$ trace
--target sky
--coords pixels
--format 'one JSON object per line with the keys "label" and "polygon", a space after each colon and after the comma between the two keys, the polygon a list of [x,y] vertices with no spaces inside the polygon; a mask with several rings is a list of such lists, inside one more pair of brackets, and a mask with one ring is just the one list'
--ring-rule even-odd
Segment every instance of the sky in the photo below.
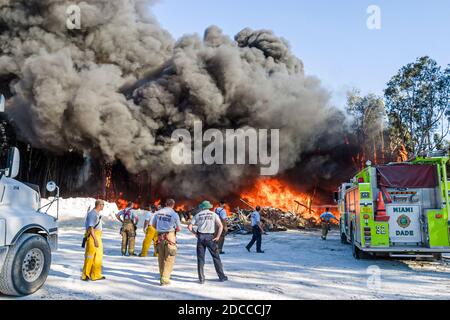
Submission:
{"label": "sky", "polygon": [[[338,0],[276,0],[160,0],[150,9],[162,26],[176,38],[186,34],[196,33],[203,35],[205,29],[211,25],[216,25],[231,37],[247,26],[253,29],[269,29],[288,40],[294,53],[305,63],[305,73],[318,77],[326,88],[331,91],[333,103],[342,107],[345,103],[347,91],[353,88],[359,88],[363,94],[371,93],[382,95],[387,82],[402,66],[415,61],[419,56],[427,55],[434,59],[442,66],[450,65],[450,0],[444,0]],[[367,26],[367,21],[371,15],[367,11],[370,5],[379,6],[381,29],[371,30]]]}

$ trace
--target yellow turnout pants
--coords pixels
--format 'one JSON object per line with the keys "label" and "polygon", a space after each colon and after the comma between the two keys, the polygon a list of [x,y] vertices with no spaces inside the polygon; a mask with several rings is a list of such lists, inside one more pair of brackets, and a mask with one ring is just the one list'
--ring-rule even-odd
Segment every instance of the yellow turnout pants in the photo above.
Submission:
{"label": "yellow turnout pants", "polygon": [[148,254],[148,252],[152,242],[153,240],[154,246],[154,256],[157,256],[157,245],[158,235],[157,231],[154,227],[150,226],[149,225],[146,231],[146,235],[143,244],[141,254],[142,257],[146,257]]}
{"label": "yellow turnout pants", "polygon": [[93,237],[89,235],[89,236],[86,242],[85,255],[84,265],[82,273],[82,279],[84,280],[88,279],[93,280],[97,280],[103,277],[102,272],[103,245],[102,242],[102,231],[98,230],[94,230],[98,243],[98,248],[95,246]]}
{"label": "yellow turnout pants", "polygon": [[173,268],[177,251],[176,240],[175,232],[169,232],[171,233],[159,234],[158,239],[158,243],[157,247],[159,268],[161,278],[160,281],[162,285],[170,283],[170,278]]}

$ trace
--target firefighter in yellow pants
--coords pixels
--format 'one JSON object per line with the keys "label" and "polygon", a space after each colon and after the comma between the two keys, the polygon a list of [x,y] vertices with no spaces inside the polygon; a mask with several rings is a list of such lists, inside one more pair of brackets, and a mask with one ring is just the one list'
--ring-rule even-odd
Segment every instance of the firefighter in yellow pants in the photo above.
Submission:
{"label": "firefighter in yellow pants", "polygon": [[154,243],[154,257],[158,256],[157,255],[157,244],[158,234],[156,229],[151,225],[152,219],[154,215],[154,212],[156,212],[156,207],[152,205],[148,207],[148,211],[145,217],[143,230],[145,235],[145,238],[143,243],[142,250],[139,256],[142,257],[146,257],[148,254],[148,252],[152,242]]}
{"label": "firefighter in yellow pants", "polygon": [[93,281],[104,280],[105,278],[102,274],[103,245],[102,242],[102,223],[100,213],[104,206],[104,202],[101,200],[97,200],[94,209],[88,213],[85,224],[86,229],[85,240],[83,244],[85,247],[85,257],[82,275],[82,280],[85,281],[91,280]]}
{"label": "firefighter in yellow pants", "polygon": [[145,232],[146,235],[143,244],[142,250],[140,256],[145,258],[148,254],[148,252],[152,242],[154,243],[154,257],[158,257],[157,250],[158,233],[157,231],[154,227],[150,226],[148,226]]}
{"label": "firefighter in yellow pants", "polygon": [[174,265],[177,251],[176,238],[176,232],[181,231],[181,224],[179,216],[173,209],[175,205],[175,201],[169,198],[166,202],[166,207],[156,212],[152,220],[151,225],[158,231],[158,241],[157,248],[160,277],[160,283],[162,287],[170,284],[170,278]]}

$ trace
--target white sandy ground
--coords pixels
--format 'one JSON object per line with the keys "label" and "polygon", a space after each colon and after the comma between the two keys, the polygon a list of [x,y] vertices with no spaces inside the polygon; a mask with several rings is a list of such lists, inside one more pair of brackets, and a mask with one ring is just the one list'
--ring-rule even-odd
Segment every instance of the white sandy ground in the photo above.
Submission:
{"label": "white sandy ground", "polygon": [[[157,261],[154,257],[141,258],[121,257],[120,251],[119,225],[110,218],[106,219],[103,238],[105,250],[103,270],[107,280],[99,282],[84,282],[80,281],[84,252],[80,245],[83,229],[83,219],[66,216],[60,223],[59,249],[53,256],[51,271],[46,283],[37,293],[20,299],[128,299],[132,300],[145,299],[264,299],[283,300],[300,299],[450,299],[450,266],[445,262],[422,262],[375,259],[357,261],[352,257],[350,246],[340,244],[338,232],[333,231],[327,241],[320,241],[320,231],[293,231],[278,233],[271,233],[263,238],[263,247],[265,254],[248,253],[244,247],[250,239],[250,235],[228,235],[225,245],[226,254],[222,256],[225,271],[230,280],[224,283],[218,282],[211,259],[208,253],[205,269],[207,281],[204,285],[198,284],[195,250],[196,239],[184,228],[178,238],[179,250],[172,278],[172,285],[160,288]],[[375,278],[366,270],[376,265],[380,271],[380,280],[378,288],[370,280]],[[142,229],[139,225],[136,249],[140,252],[143,236]]]}

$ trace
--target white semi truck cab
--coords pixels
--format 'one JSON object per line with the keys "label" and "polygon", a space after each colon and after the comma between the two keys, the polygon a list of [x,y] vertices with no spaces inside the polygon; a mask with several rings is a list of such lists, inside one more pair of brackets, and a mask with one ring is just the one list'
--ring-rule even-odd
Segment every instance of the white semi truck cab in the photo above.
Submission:
{"label": "white semi truck cab", "polygon": [[[51,252],[57,249],[58,229],[57,218],[41,212],[41,198],[38,186],[20,182],[14,179],[18,175],[20,163],[20,156],[18,148],[10,148],[7,153],[7,160],[0,170],[0,293],[5,295],[20,296],[31,294],[35,292],[43,285],[47,278],[51,263]],[[52,192],[58,187],[51,181],[47,186],[47,190]],[[0,110],[5,100],[0,96]],[[58,201],[58,195],[54,201]]]}

